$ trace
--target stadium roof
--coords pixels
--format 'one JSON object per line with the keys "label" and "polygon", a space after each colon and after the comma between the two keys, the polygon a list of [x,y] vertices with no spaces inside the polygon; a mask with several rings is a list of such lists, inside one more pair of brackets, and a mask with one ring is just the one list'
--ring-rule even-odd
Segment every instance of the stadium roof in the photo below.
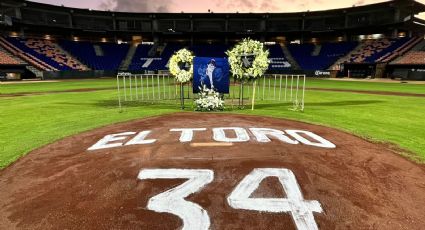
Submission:
{"label": "stadium roof", "polygon": [[414,16],[425,11],[425,4],[412,0],[397,0],[360,6],[320,11],[312,11],[288,13],[160,13],[153,12],[147,13],[115,12],[83,9],[52,5],[22,0],[0,0],[1,9],[0,13],[4,13],[13,19],[13,26],[5,29],[13,32],[20,31],[30,34],[42,33],[47,34],[59,34],[63,36],[75,35],[96,37],[100,32],[104,36],[117,37],[137,35],[142,35],[147,38],[163,36],[185,38],[193,36],[200,39],[202,34],[209,38],[215,36],[219,39],[223,38],[223,33],[228,35],[230,40],[234,37],[249,36],[268,37],[275,36],[300,37],[304,38],[316,36],[315,34],[337,37],[367,34],[395,34],[399,31],[406,34],[423,34],[425,30],[425,21],[419,19]]}
{"label": "stadium roof", "polygon": [[[308,14],[319,15],[323,13],[328,13],[349,12],[375,9],[382,7],[409,7],[413,14],[417,14],[425,12],[425,4],[418,2],[414,0],[393,0],[385,2],[349,7],[345,8],[333,9],[317,11],[295,12],[285,13],[287,12],[267,13],[269,12],[257,13],[238,13],[241,14],[262,14],[266,13],[271,14],[288,14],[286,15]],[[21,0],[2,0],[2,2],[8,2],[21,3],[25,6],[29,7],[34,6],[51,8],[53,9],[62,8],[60,9],[66,8],[81,11],[79,10],[91,11],[92,13],[111,12],[109,11],[105,11],[86,9],[76,8],[61,6],[52,5],[48,4],[29,1]],[[113,13],[138,14],[151,14],[153,13],[158,14],[158,12],[142,12],[138,13],[130,12],[115,12]],[[210,13],[182,13],[185,14],[212,14]],[[181,13],[160,13],[163,14],[183,14]],[[232,14],[230,13],[213,13],[216,14]]]}

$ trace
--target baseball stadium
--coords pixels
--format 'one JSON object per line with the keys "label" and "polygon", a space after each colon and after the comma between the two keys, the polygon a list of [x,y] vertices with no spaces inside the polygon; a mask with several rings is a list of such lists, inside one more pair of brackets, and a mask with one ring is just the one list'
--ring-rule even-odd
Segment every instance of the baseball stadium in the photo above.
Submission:
{"label": "baseball stadium", "polygon": [[333,229],[402,229],[425,230],[425,0],[360,1],[354,0],[328,1],[226,0],[103,0],[81,1],[59,0],[0,0],[0,230],[29,229],[111,229],[255,230],[294,229],[300,230]]}

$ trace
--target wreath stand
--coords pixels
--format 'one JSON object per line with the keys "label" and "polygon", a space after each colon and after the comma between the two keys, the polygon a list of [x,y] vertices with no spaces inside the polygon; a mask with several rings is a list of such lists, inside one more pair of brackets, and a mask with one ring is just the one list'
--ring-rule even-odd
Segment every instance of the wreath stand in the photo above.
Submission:
{"label": "wreath stand", "polygon": [[[184,111],[185,107],[184,83],[189,82],[192,77],[193,73],[193,60],[194,56],[193,55],[189,50],[185,49],[181,49],[171,56],[169,63],[169,68],[170,72],[176,79],[180,84],[180,101],[181,109]],[[176,96],[177,94],[177,89],[178,87],[176,83],[176,85]]]}
{"label": "wreath stand", "polygon": [[[244,101],[244,82],[242,79],[241,81],[239,95],[238,107],[239,109],[243,109],[245,108]],[[255,109],[255,105],[256,89],[256,78],[253,82],[253,88],[251,102],[251,110],[253,110]]]}
{"label": "wreath stand", "polygon": [[238,108],[240,109],[244,109],[244,100],[243,96],[244,88],[243,86],[244,82],[241,78],[241,81],[239,95],[239,99]]}
{"label": "wreath stand", "polygon": [[254,110],[255,104],[255,100],[256,88],[256,84],[257,80],[255,79],[253,83],[253,92],[251,104],[252,104],[251,109],[252,110]]}
{"label": "wreath stand", "polygon": [[182,82],[180,84],[180,99],[181,109],[183,110],[185,109],[184,100],[184,86]]}
{"label": "wreath stand", "polygon": [[246,81],[253,80],[253,86],[251,102],[251,110],[255,110],[255,100],[256,94],[257,78],[264,74],[267,69],[269,65],[268,54],[269,56],[269,51],[264,49],[264,44],[258,41],[247,38],[238,44],[232,49],[226,52],[229,57],[229,61],[232,73],[238,76],[234,76],[240,78],[239,103],[239,109],[244,109],[244,83],[246,79]]}

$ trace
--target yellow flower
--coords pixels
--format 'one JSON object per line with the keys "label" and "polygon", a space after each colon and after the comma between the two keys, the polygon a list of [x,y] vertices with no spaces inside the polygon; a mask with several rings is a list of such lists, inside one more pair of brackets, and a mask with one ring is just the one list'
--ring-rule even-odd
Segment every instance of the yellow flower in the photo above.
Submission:
{"label": "yellow flower", "polygon": [[[243,39],[243,41],[235,46],[232,50],[225,52],[229,57],[229,63],[231,67],[231,71],[236,78],[243,79],[248,79],[260,77],[263,75],[268,68],[269,62],[268,58],[269,52],[268,50],[264,51],[264,46],[261,42],[250,39]],[[254,59],[251,67],[247,69],[243,68],[243,64],[240,57],[247,54],[255,54],[255,59]]]}
{"label": "yellow flower", "polygon": [[[185,49],[182,49],[178,51],[170,58],[169,65],[169,69],[170,73],[174,76],[178,82],[183,83],[190,81],[192,77],[193,73],[193,60],[194,56],[193,55],[189,50]],[[189,69],[187,70],[180,69],[179,64],[180,62],[184,62],[189,64]]]}

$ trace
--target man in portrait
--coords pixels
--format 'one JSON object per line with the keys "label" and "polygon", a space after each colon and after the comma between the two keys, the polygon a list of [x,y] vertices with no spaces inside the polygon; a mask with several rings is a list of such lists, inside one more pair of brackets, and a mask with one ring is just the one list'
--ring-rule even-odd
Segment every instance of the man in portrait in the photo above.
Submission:
{"label": "man in portrait", "polygon": [[213,89],[221,93],[228,93],[229,81],[229,67],[227,59],[221,58],[195,58],[194,69],[194,92],[198,92],[200,87],[203,85],[210,89]]}

